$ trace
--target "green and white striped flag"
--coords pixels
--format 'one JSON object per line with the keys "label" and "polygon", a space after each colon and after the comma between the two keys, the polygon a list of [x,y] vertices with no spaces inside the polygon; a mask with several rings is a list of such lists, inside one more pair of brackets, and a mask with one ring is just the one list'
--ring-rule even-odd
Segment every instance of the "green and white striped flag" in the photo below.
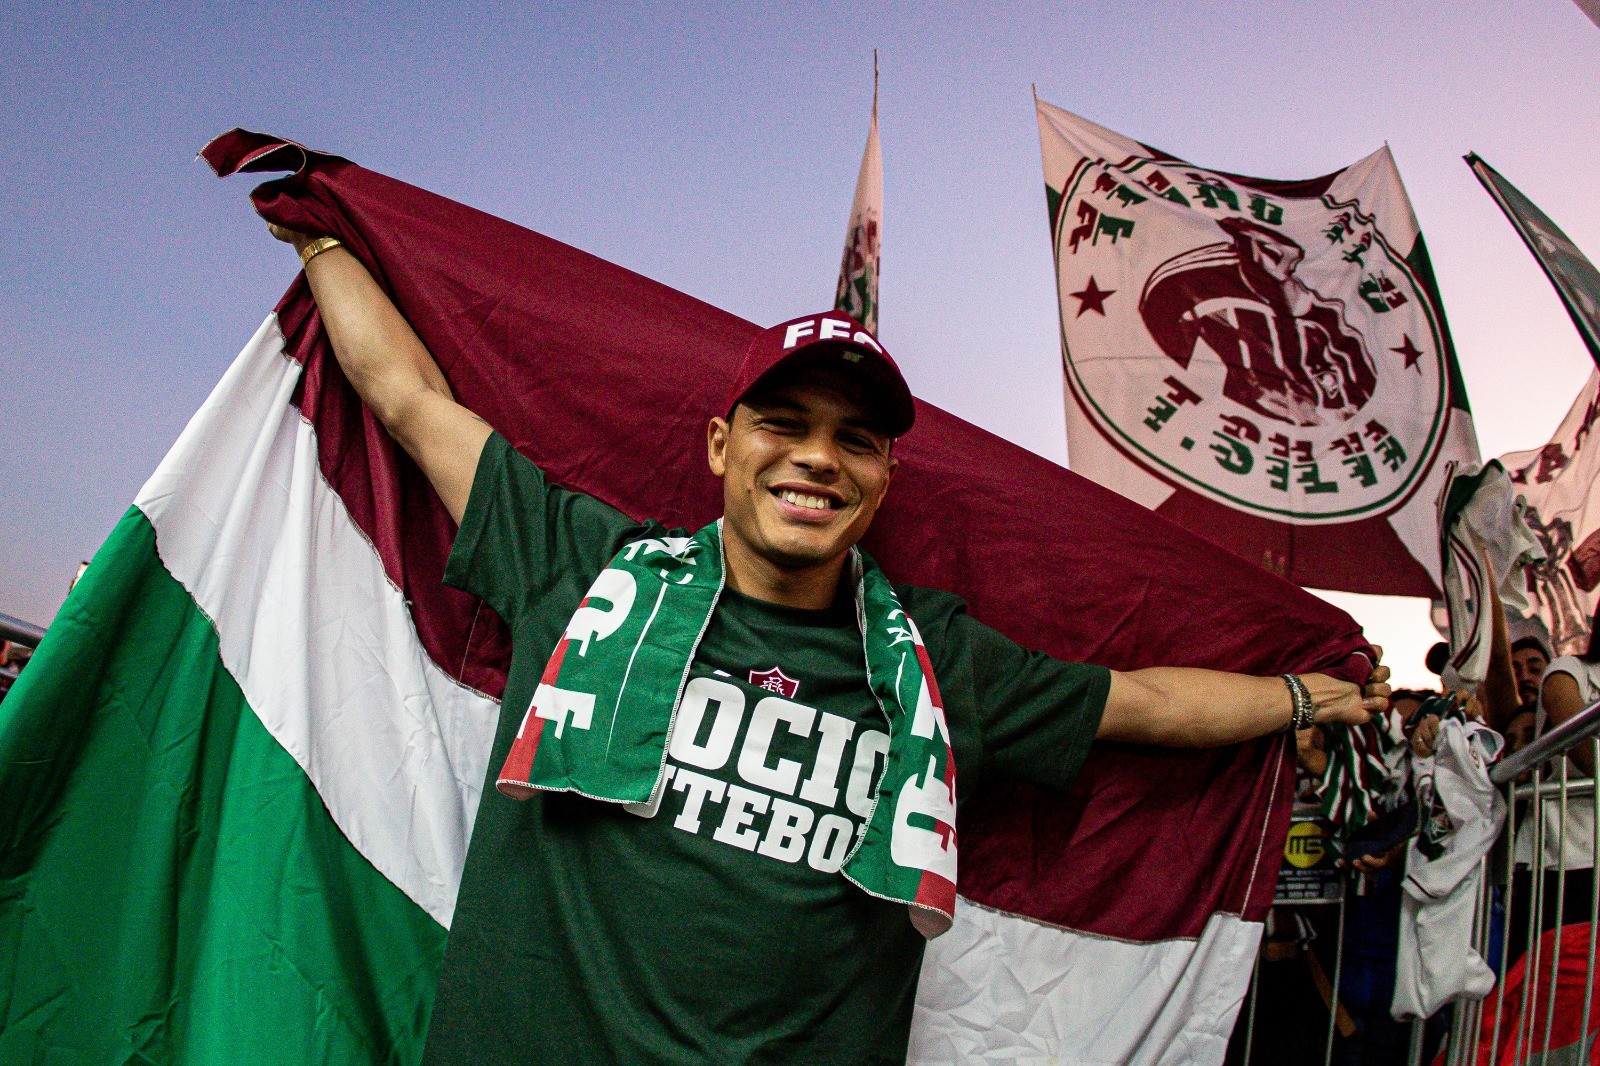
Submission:
{"label": "green and white striped flag", "polygon": [[1502,209],[1552,283],[1596,364],[1600,367],[1600,272],[1555,222],[1497,171],[1473,152],[1464,158],[1482,184]]}

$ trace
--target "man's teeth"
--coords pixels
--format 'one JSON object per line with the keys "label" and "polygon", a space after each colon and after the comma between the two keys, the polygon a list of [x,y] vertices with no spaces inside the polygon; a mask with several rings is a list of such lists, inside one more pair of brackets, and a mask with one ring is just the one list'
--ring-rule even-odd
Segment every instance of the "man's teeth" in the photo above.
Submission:
{"label": "man's teeth", "polygon": [[801,494],[788,490],[784,490],[779,494],[784,501],[794,505],[812,509],[826,510],[831,509],[832,505],[829,500],[819,497]]}

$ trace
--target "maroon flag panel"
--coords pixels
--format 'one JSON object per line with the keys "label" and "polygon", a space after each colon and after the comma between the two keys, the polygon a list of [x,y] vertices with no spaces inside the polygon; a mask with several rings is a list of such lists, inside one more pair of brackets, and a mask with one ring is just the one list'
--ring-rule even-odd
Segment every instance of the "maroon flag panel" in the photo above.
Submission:
{"label": "maroon flag panel", "polygon": [[[289,171],[252,193],[262,217],[295,230],[336,235],[370,268],[434,354],[457,394],[562,485],[592,494],[630,514],[694,528],[720,515],[720,487],[704,463],[704,429],[757,326],[596,257],[436,195],[278,138],[235,130],[210,143],[202,154],[218,173]],[[1131,502],[931,405],[919,402],[916,428],[897,446],[901,471],[866,545],[894,580],[950,590],[966,598],[973,615],[1026,645],[1069,659],[1127,668],[1158,664],[1203,666],[1263,674],[1324,669],[1364,677],[1369,649],[1348,615]],[[1060,797],[1022,786],[996,787],[962,810],[962,894],[976,902],[1079,930],[1140,940],[1193,935],[1218,911],[1259,919],[1269,904],[1289,814],[1292,745],[1275,738],[1201,754],[1099,747],[1074,794]],[[307,364],[301,409],[316,428],[324,471],[410,601],[421,639],[435,662],[466,683],[497,697],[503,685],[510,641],[485,605],[440,583],[453,525],[420,473],[395,447],[341,378],[302,277],[287,292],[278,311],[291,348]],[[507,802],[489,787],[483,803]]]}

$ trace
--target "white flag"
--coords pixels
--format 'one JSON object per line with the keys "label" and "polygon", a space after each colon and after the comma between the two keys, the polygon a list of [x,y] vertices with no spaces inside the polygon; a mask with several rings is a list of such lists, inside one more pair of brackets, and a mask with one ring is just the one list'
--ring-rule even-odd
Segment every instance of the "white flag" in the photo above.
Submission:
{"label": "white flag", "polygon": [[1070,467],[1238,554],[1301,585],[1365,593],[1432,596],[1442,577],[1435,502],[1449,461],[1475,465],[1479,459],[1472,422],[1420,228],[1387,148],[1330,175],[1295,181],[1266,180],[1202,168],[1041,102],[1038,114],[1059,292]]}
{"label": "white flag", "polygon": [[1440,536],[1444,543],[1443,582],[1448,612],[1451,656],[1442,675],[1447,690],[1472,691],[1487,678],[1492,640],[1491,587],[1497,591],[1504,609],[1520,617],[1529,609],[1524,572],[1543,563],[1545,553],[1526,520],[1523,505],[1502,462],[1492,460],[1470,473],[1452,472],[1439,500]]}
{"label": "white flag", "polygon": [[1600,499],[1595,498],[1600,476],[1600,446],[1591,436],[1600,412],[1600,373],[1593,372],[1550,442],[1541,448],[1506,454],[1501,459],[1520,497],[1526,502],[1526,519],[1544,549],[1546,559],[1527,570],[1529,613],[1544,622],[1557,655],[1579,654],[1586,650],[1600,583]]}
{"label": "white flag", "polygon": [[874,93],[870,127],[860,169],[850,216],[836,295],[835,308],[854,317],[876,335],[878,329],[880,249],[883,192],[882,159],[879,140],[877,67],[875,54]]}

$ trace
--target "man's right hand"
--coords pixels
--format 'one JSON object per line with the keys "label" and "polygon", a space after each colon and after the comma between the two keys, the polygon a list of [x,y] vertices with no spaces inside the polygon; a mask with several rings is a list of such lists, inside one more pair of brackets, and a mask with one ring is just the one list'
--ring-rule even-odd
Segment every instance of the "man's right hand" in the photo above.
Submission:
{"label": "man's right hand", "polygon": [[303,246],[314,238],[299,231],[289,229],[270,222],[267,225],[269,233],[275,238],[291,245],[298,253]]}

